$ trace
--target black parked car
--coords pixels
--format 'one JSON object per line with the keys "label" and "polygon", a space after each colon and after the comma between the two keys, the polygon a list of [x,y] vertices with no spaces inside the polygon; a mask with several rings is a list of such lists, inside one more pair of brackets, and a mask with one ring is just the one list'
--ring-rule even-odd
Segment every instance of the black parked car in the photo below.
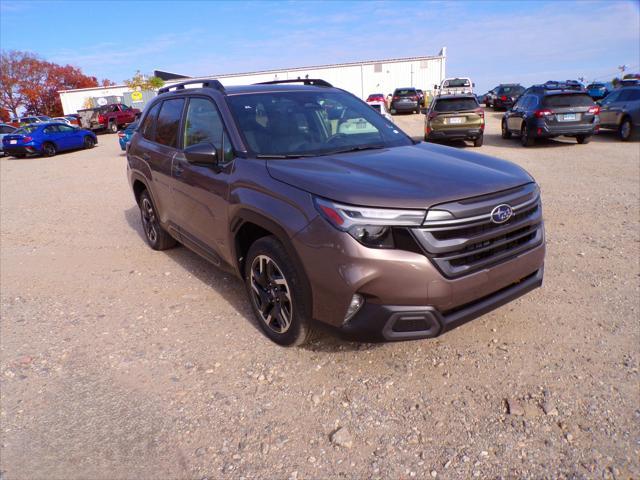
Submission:
{"label": "black parked car", "polygon": [[400,88],[395,90],[391,101],[390,110],[392,114],[406,112],[412,112],[419,113],[420,107],[419,94],[415,88]]}
{"label": "black parked car", "polygon": [[525,88],[518,84],[505,84],[498,87],[492,100],[492,105],[495,110],[505,110],[511,107],[525,90]]}
{"label": "black parked car", "polygon": [[530,146],[534,144],[536,138],[551,138],[559,136],[575,137],[580,144],[587,143],[596,130],[599,108],[584,89],[577,89],[574,85],[555,82],[548,82],[543,85],[537,85],[526,89],[510,110],[503,115],[502,124],[502,138],[508,139],[514,134],[519,135],[523,146]]}

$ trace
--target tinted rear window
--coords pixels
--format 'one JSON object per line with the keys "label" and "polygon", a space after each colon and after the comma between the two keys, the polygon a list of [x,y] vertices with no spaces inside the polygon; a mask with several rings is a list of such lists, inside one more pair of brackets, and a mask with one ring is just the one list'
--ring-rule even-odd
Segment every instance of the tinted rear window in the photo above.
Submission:
{"label": "tinted rear window", "polygon": [[381,106],[377,104],[373,104],[375,105],[370,105],[373,109],[379,112],[381,112]]}
{"label": "tinted rear window", "polygon": [[178,133],[182,111],[184,103],[184,99],[180,98],[178,99],[165,100],[162,105],[157,121],[156,125],[155,142],[172,147],[177,147]]}
{"label": "tinted rear window", "polygon": [[518,95],[523,93],[525,89],[523,88],[525,87],[517,86],[503,86],[505,87],[500,87],[497,93],[499,95]]}
{"label": "tinted rear window", "polygon": [[398,91],[397,89],[395,95],[398,96],[416,96],[416,94],[417,94],[415,89],[399,89]]}
{"label": "tinted rear window", "polygon": [[444,88],[452,88],[471,87],[470,83],[468,79],[451,79],[453,80],[448,80],[444,82],[443,87]]}
{"label": "tinted rear window", "polygon": [[469,110],[473,110],[479,108],[479,104],[475,99],[471,98],[457,98],[453,99],[438,99],[434,106],[434,110],[438,112],[449,112]]}
{"label": "tinted rear window", "polygon": [[591,84],[586,87],[588,89],[599,89],[607,87],[603,84]]}
{"label": "tinted rear window", "polygon": [[577,107],[590,106],[594,105],[594,101],[586,94],[559,94],[557,95],[553,95],[545,96],[542,103],[544,107],[553,107],[557,108],[566,107]]}

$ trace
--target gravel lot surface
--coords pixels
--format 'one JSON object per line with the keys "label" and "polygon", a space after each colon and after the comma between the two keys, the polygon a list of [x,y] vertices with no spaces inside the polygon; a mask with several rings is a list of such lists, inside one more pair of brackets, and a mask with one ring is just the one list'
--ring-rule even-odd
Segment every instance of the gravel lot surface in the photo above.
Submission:
{"label": "gravel lot surface", "polygon": [[[254,324],[241,282],[210,265],[184,248],[154,253],[143,241],[138,211],[126,181],[125,162],[114,135],[101,135],[98,148],[45,158],[0,160],[1,280],[0,382],[1,394],[1,479],[298,478],[640,478],[640,328],[639,324],[640,236],[640,143],[621,143],[611,134],[601,134],[588,145],[577,145],[573,139],[551,140],[529,149],[499,137],[499,114],[489,112],[485,146],[472,150],[516,161],[536,177],[543,192],[548,247],[545,287],[437,339],[391,344],[356,344],[324,335],[307,348],[283,349],[267,341]],[[400,126],[420,139],[422,116],[394,117]]]}

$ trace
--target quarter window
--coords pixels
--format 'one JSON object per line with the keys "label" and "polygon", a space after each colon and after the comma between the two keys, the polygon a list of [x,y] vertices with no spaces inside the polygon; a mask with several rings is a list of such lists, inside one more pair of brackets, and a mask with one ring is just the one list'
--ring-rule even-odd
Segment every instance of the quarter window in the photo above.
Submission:
{"label": "quarter window", "polygon": [[201,98],[192,98],[189,102],[185,119],[184,136],[184,148],[201,143],[209,143],[215,146],[218,151],[224,146],[224,150],[223,154],[224,160],[220,163],[226,163],[232,160],[234,155],[232,147],[224,129],[220,115],[216,107],[211,101]]}
{"label": "quarter window", "polygon": [[181,114],[183,109],[184,99],[178,98],[164,101],[159,113],[156,126],[155,139],[156,142],[171,147],[177,148],[178,144],[178,134],[180,123]]}
{"label": "quarter window", "polygon": [[159,109],[160,103],[156,103],[147,114],[143,123],[140,129],[143,137],[151,141],[154,141],[154,126],[157,115]]}

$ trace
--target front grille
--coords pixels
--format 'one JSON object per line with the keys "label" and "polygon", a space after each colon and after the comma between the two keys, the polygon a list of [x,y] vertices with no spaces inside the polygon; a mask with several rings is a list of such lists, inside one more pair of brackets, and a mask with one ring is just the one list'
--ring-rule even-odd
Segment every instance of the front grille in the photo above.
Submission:
{"label": "front grille", "polygon": [[[464,200],[436,206],[434,209],[450,211],[454,219],[425,222],[421,228],[410,230],[424,252],[447,278],[456,278],[504,262],[540,244],[543,240],[542,209],[538,190],[534,183],[521,188],[505,192],[503,196],[478,197],[477,201]],[[508,221],[502,224],[493,223],[490,214],[494,207],[503,203],[510,204],[515,212]]]}

